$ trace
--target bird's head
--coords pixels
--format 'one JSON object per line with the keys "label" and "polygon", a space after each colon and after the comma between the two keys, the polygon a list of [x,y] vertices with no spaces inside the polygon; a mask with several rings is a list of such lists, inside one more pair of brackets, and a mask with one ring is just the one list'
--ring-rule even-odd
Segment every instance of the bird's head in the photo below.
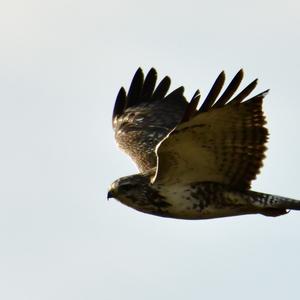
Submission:
{"label": "bird's head", "polygon": [[170,205],[164,201],[164,197],[160,196],[151,183],[151,175],[138,174],[120,178],[113,182],[111,185],[106,198],[114,198],[126,205],[133,208],[143,212],[154,214],[162,214],[162,209],[167,207]]}
{"label": "bird's head", "polygon": [[133,175],[120,178],[113,182],[110,187],[106,198],[114,198],[118,200],[122,203],[131,207],[135,207],[137,202],[145,202],[145,195],[149,187],[150,179],[142,175],[138,174],[137,175]]}

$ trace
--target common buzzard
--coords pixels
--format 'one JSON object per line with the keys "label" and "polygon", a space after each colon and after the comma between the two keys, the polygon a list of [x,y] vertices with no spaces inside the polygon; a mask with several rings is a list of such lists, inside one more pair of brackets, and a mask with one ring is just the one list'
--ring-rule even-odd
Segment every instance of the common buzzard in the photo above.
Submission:
{"label": "common buzzard", "polygon": [[290,210],[300,210],[300,201],[283,197],[251,191],[250,186],[251,181],[256,178],[265,156],[266,144],[268,134],[262,109],[262,102],[268,91],[263,92],[251,98],[247,98],[257,85],[257,80],[253,81],[240,92],[236,93],[243,77],[243,69],[238,72],[221,95],[221,90],[225,81],[225,73],[221,72],[199,109],[197,108],[201,93],[197,90],[189,103],[183,95],[184,87],[179,87],[167,95],[171,81],[169,77],[164,77],[156,87],[157,73],[153,67],[144,78],[143,72],[140,68],[136,71],[127,94],[123,86],[119,91],[114,108],[112,121],[117,143],[136,163],[140,173],[134,175],[123,177],[113,182],[108,193],[108,198],[114,197],[124,204],[142,212],[165,217],[185,219],[204,219],[256,213],[268,216],[277,216],[285,214]]}

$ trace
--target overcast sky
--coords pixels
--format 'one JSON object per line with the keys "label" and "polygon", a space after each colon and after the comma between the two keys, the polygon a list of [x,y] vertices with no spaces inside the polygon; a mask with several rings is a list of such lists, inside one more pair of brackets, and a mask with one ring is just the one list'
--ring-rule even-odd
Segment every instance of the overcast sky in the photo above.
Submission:
{"label": "overcast sky", "polygon": [[278,218],[269,218],[258,215],[199,221],[186,221],[161,218],[136,212],[114,200],[106,201],[107,188],[116,178],[136,172],[136,168],[129,158],[115,147],[111,125],[111,114],[116,95],[121,85],[128,86],[136,69],[140,66],[147,72],[151,66],[157,68],[160,78],[168,74],[172,79],[172,89],[184,84],[186,90],[185,94],[189,99],[198,87],[204,96],[220,71],[224,69],[229,79],[243,66],[245,73],[245,84],[259,77],[258,92],[271,88],[264,105],[271,136],[264,168],[253,185],[253,189],[300,199],[299,177],[300,157],[299,129],[300,125],[299,73],[300,65],[300,4],[297,0],[275,1],[265,0],[239,1],[235,0],[223,1],[130,1],[68,0],[32,1],[11,0],[1,2],[0,13],[0,109],[1,154],[0,171],[0,299],[52,300],[183,299],[299,299],[300,253],[300,213],[294,212]]}

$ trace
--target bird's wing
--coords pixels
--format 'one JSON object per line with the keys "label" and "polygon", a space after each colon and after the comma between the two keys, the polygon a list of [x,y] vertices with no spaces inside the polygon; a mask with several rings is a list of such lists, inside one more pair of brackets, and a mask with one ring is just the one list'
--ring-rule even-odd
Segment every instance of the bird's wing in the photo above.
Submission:
{"label": "bird's wing", "polygon": [[217,182],[229,185],[238,189],[248,189],[252,180],[256,177],[262,164],[268,132],[264,126],[265,120],[262,110],[262,101],[268,90],[249,99],[245,100],[258,83],[256,79],[236,96],[232,97],[236,91],[243,77],[243,71],[240,70],[219,99],[217,99],[225,80],[224,71],[220,74],[199,110],[196,107],[200,96],[196,94],[186,109],[182,122],[157,146],[157,167],[155,176],[152,178],[152,182],[174,184],[178,182],[185,183],[204,181]]}
{"label": "bird's wing", "polygon": [[152,68],[148,73],[145,78],[140,68],[136,71],[127,94],[123,86],[119,92],[114,107],[112,120],[117,144],[123,150],[132,158],[137,165],[140,171],[144,172],[156,166],[156,158],[155,149],[157,145],[181,120],[187,106],[187,102],[183,95],[184,88],[181,87],[166,95],[169,89],[171,81],[167,75],[156,87],[157,75],[156,70]]}

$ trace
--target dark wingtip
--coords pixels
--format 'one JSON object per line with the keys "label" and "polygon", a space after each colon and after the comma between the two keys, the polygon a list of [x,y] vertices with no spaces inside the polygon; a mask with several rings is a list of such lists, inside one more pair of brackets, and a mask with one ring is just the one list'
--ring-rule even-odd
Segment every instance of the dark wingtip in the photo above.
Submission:
{"label": "dark wingtip", "polygon": [[140,96],[142,88],[144,81],[144,75],[142,69],[139,67],[136,72],[132,80],[131,84],[129,88],[127,99],[127,107],[130,107],[137,104],[139,101]]}
{"label": "dark wingtip", "polygon": [[[242,68],[241,68],[234,77],[231,81],[226,89],[217,101],[216,99],[221,90],[225,80],[225,74],[223,70],[216,80],[206,98],[198,111],[199,113],[204,112],[212,108],[216,108],[221,107],[227,104],[231,104],[240,103],[245,100],[248,95],[254,90],[258,82],[258,79],[256,79],[243,89],[238,95],[231,99],[231,98],[238,88],[244,76],[244,72]],[[266,96],[269,90],[267,90],[247,100],[251,100],[255,98],[262,98]]]}
{"label": "dark wingtip", "polygon": [[184,89],[184,87],[182,86],[180,87],[179,87],[173,91],[165,97],[165,101],[167,101],[173,99],[178,99],[178,97],[183,97]]}
{"label": "dark wingtip", "polygon": [[157,75],[157,72],[155,68],[153,67],[151,67],[151,68],[148,73],[148,74],[151,73],[156,73]]}
{"label": "dark wingtip", "polygon": [[157,80],[157,71],[153,68],[151,68],[147,74],[143,85],[140,99],[142,102],[146,102],[150,100],[154,91],[156,82]]}
{"label": "dark wingtip", "polygon": [[247,86],[235,97],[230,101],[231,104],[236,103],[240,103],[254,90],[257,85],[258,81],[258,79],[256,79],[253,81]]}
{"label": "dark wingtip", "polygon": [[164,98],[168,91],[171,84],[171,80],[169,76],[165,76],[158,85],[153,94],[152,99],[155,100],[160,100]]}
{"label": "dark wingtip", "polygon": [[197,89],[192,98],[191,101],[195,98],[198,98],[199,99],[201,95],[200,92],[200,91],[201,90]]}
{"label": "dark wingtip", "polygon": [[226,89],[220,97],[215,103],[213,106],[215,107],[215,108],[224,106],[230,99],[236,91],[238,88],[244,76],[244,74],[243,69],[240,69],[234,77],[229,84]]}
{"label": "dark wingtip", "polygon": [[258,98],[262,99],[269,93],[270,89],[268,89],[258,94],[251,98],[247,99],[247,101],[250,101],[254,99],[258,99]]}
{"label": "dark wingtip", "polygon": [[114,119],[122,114],[126,108],[126,92],[124,88],[122,87],[121,87],[118,93],[115,103],[113,111],[112,121],[114,121]]}
{"label": "dark wingtip", "polygon": [[197,112],[197,108],[199,101],[201,95],[199,90],[196,90],[196,91],[191,100],[188,104],[184,113],[183,117],[181,121],[181,123],[185,122],[191,119],[193,115]]}
{"label": "dark wingtip", "polygon": [[183,94],[184,92],[184,88],[185,87],[181,86],[177,88],[170,93],[166,98],[170,96],[171,95]]}
{"label": "dark wingtip", "polygon": [[214,83],[206,98],[201,106],[199,110],[199,112],[204,112],[208,110],[208,109],[212,107],[222,88],[225,81],[225,73],[226,72],[222,71],[217,78]]}
{"label": "dark wingtip", "polygon": [[240,82],[241,82],[244,76],[244,72],[243,68],[241,68],[234,77],[235,78],[240,78]]}
{"label": "dark wingtip", "polygon": [[263,97],[267,96],[270,91],[270,89],[268,89],[264,91],[261,93],[262,98]]}

